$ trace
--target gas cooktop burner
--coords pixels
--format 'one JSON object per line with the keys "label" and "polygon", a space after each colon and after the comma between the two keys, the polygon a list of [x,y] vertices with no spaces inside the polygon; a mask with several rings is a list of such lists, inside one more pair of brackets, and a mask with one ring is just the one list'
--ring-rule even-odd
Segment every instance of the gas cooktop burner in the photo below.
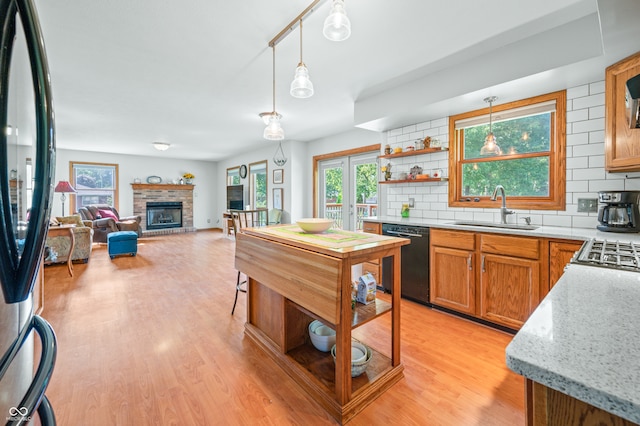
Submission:
{"label": "gas cooktop burner", "polygon": [[574,257],[571,262],[573,263],[589,265],[640,272],[640,246],[631,242],[627,243],[618,241],[612,242],[605,240],[597,240],[593,239],[584,243],[582,247]]}

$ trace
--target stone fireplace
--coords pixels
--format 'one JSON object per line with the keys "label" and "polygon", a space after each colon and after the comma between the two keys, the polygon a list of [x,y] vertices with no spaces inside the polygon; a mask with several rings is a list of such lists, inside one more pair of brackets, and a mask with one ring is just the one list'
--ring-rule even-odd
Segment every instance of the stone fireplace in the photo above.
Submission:
{"label": "stone fireplace", "polygon": [[[133,205],[134,215],[140,215],[142,219],[141,224],[143,235],[158,235],[182,232],[189,232],[196,231],[193,225],[193,193],[194,185],[154,184],[132,184],[133,194]],[[174,216],[175,210],[171,211],[171,218],[168,211],[159,212],[158,216],[154,215],[151,221],[147,211],[148,204],[157,205],[159,202],[167,206],[177,206],[180,202],[182,209],[181,218]],[[159,223],[152,223],[156,218]],[[179,222],[178,226],[175,222]]]}

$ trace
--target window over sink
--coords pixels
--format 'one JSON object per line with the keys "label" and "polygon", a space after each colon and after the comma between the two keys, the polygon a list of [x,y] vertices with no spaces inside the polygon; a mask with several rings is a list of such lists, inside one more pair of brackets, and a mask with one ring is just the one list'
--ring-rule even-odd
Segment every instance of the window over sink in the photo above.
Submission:
{"label": "window over sink", "polygon": [[[497,184],[503,185],[508,197],[509,207],[525,209],[565,210],[565,154],[566,90],[499,105],[493,106],[491,117],[488,108],[451,116],[449,121],[450,143],[449,166],[450,170],[449,193],[449,205],[459,207],[495,207],[495,203],[490,201],[490,197]],[[490,127],[500,148],[488,153],[482,149]]]}

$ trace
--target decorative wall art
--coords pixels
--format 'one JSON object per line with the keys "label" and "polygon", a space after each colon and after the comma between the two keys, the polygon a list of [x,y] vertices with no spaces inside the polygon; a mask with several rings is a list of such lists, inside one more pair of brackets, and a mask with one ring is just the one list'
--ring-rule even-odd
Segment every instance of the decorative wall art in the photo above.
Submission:
{"label": "decorative wall art", "polygon": [[284,170],[282,169],[275,169],[273,172],[273,183],[276,184],[282,184],[283,182],[283,178]]}
{"label": "decorative wall art", "polygon": [[276,209],[282,210],[283,208],[283,189],[281,188],[274,188],[273,191],[273,208]]}

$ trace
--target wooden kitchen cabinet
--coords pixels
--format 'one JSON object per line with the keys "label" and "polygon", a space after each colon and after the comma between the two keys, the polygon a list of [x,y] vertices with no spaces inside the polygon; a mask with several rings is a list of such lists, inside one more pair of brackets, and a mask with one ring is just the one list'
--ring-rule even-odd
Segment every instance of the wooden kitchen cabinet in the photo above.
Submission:
{"label": "wooden kitchen cabinet", "polygon": [[481,267],[479,285],[479,308],[477,314],[480,318],[515,329],[519,329],[537,306],[540,300],[539,292],[540,274],[540,249],[541,241],[537,238],[531,238],[491,234],[479,234],[480,242]]}
{"label": "wooden kitchen cabinet", "polygon": [[430,275],[430,303],[451,309],[474,316],[476,312],[475,297],[475,283],[474,262],[475,237],[473,233],[466,232],[432,229],[431,234],[430,261],[431,266]]}
{"label": "wooden kitchen cabinet", "polygon": [[607,171],[617,172],[628,171],[640,171],[640,129],[631,129],[627,123],[625,100],[626,81],[640,73],[640,52],[608,67],[605,72],[605,167]]}
{"label": "wooden kitchen cabinet", "polygon": [[581,241],[549,241],[549,290],[551,289],[563,274],[565,266],[569,263],[575,252],[579,250],[584,242]]}
{"label": "wooden kitchen cabinet", "polygon": [[513,329],[519,329],[540,302],[541,256],[543,243],[540,239],[496,234],[488,234],[464,231],[432,229],[430,254],[431,268],[430,286],[432,304],[447,308]]}

